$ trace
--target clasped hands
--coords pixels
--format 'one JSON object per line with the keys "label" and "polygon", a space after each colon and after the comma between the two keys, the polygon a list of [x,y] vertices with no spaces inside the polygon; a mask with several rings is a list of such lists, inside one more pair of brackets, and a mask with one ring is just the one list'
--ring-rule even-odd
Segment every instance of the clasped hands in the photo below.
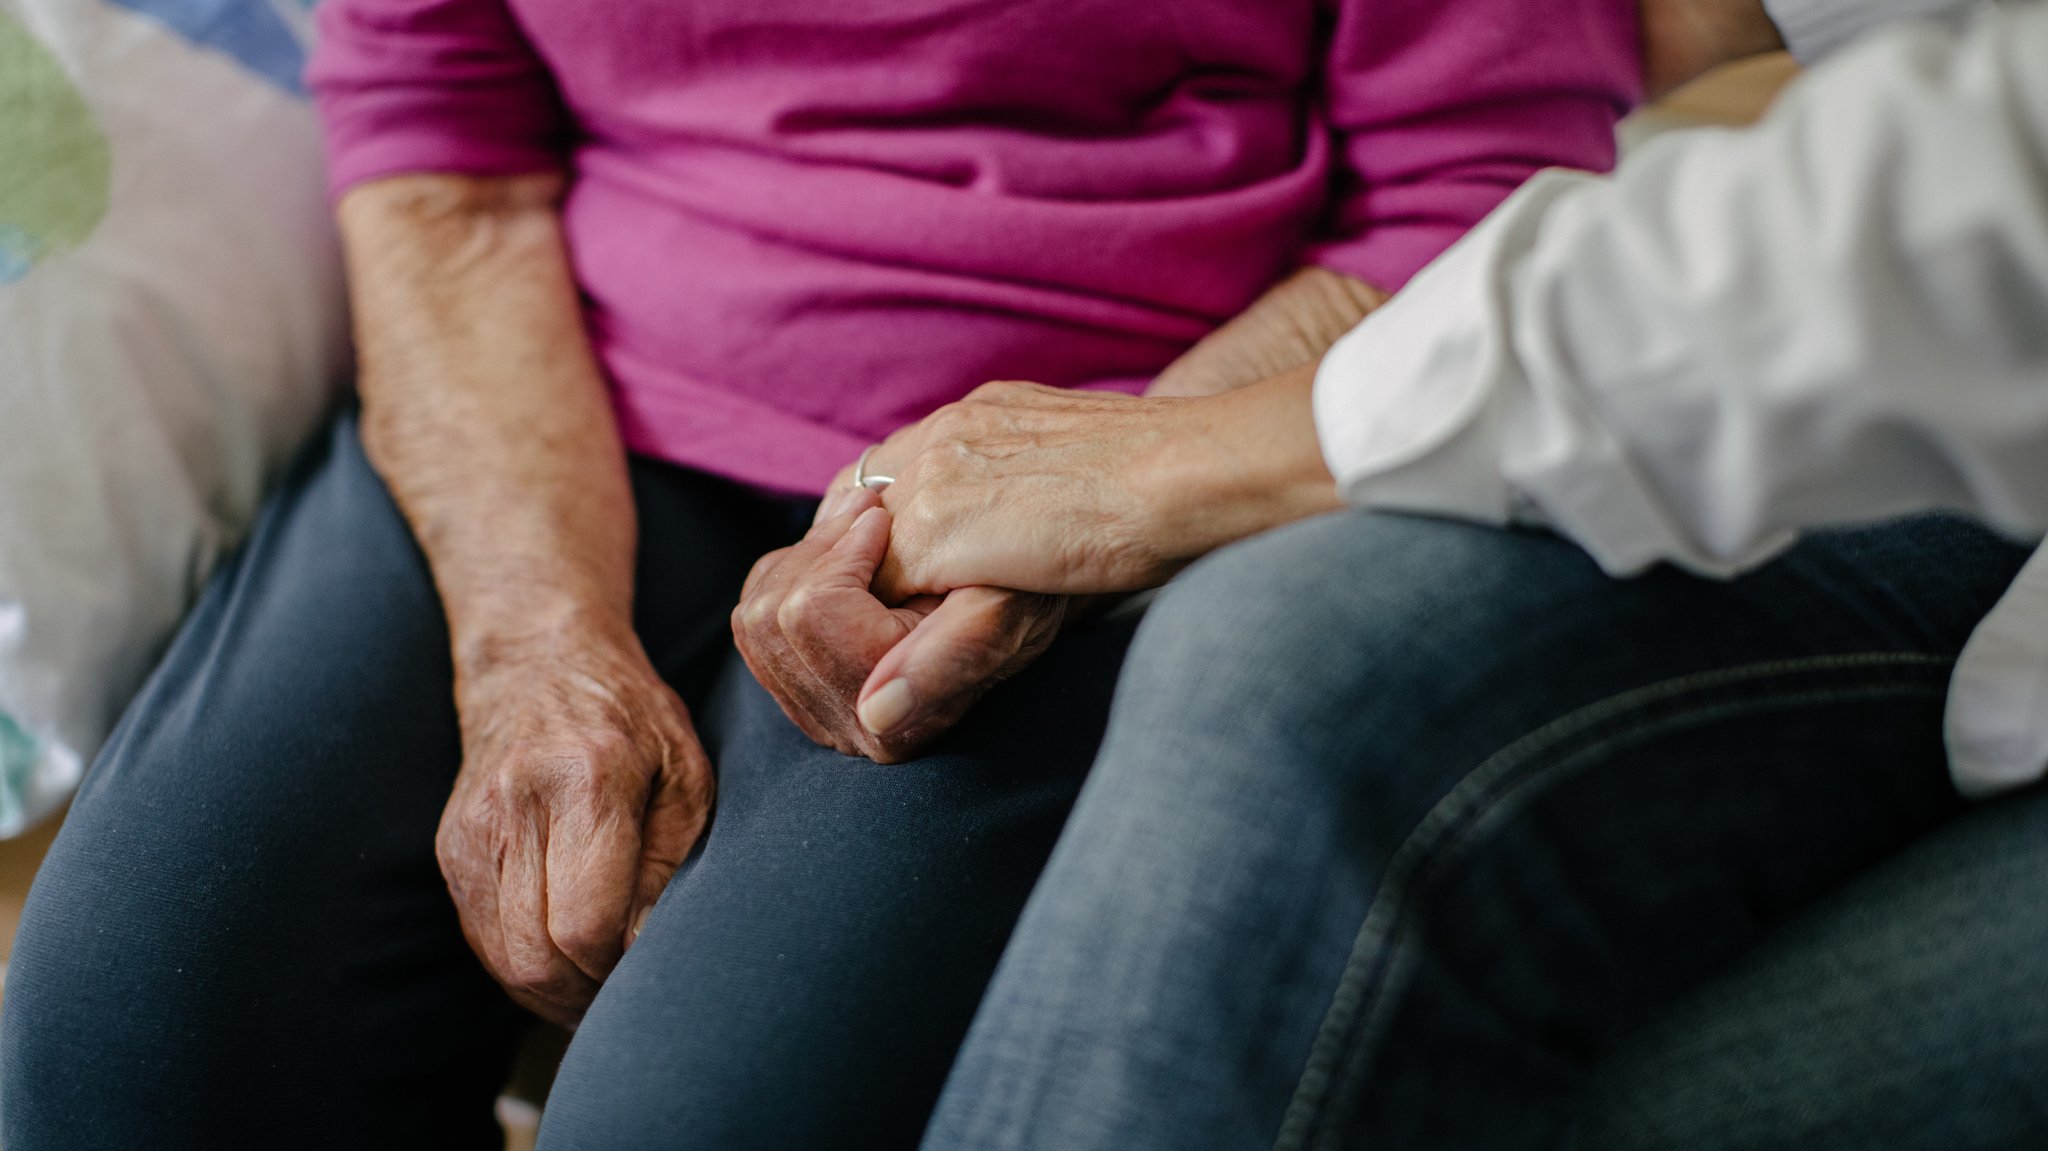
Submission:
{"label": "clasped hands", "polygon": [[[1337,504],[1315,442],[1308,399],[1313,359],[1385,296],[1363,285],[1310,270],[1283,284],[1164,371],[1147,398],[994,383],[889,438],[870,463],[896,481],[880,495],[852,489],[850,467],[831,489],[808,536],[756,564],[732,621],[739,647],[755,674],[813,740],[884,763],[906,759],[954,723],[984,692],[1040,655],[1076,610],[1077,597],[1153,586],[1208,549]],[[575,1022],[706,825],[716,781],[682,703],[654,671],[617,604],[588,626],[572,618],[457,667],[464,764],[435,844],[470,943],[512,995],[540,1015]],[[1759,0],[1644,0],[1645,81],[1662,91],[1725,59],[1779,45]]]}
{"label": "clasped hands", "polygon": [[870,471],[895,477],[879,494],[854,485],[851,464],[834,480],[806,537],[756,563],[732,617],[737,646],[752,670],[796,724],[818,743],[884,763],[904,761],[954,724],[989,689],[1037,659],[1077,610],[1078,596],[1131,590],[1160,582],[1178,565],[1145,494],[1149,462],[1174,431],[1173,408],[1186,402],[996,382],[890,437],[870,455]]}

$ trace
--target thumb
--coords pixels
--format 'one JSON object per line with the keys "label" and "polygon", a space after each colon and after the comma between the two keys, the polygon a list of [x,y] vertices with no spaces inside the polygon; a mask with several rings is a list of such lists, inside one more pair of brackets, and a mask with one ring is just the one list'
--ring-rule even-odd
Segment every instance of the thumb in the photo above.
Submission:
{"label": "thumb", "polygon": [[869,734],[888,737],[892,743],[914,742],[950,725],[989,688],[1034,658],[1045,645],[1032,633],[1043,630],[1046,642],[1057,628],[1040,628],[1041,618],[1014,608],[1035,608],[1042,599],[993,588],[971,587],[952,591],[876,664],[857,697],[857,716]]}
{"label": "thumb", "polygon": [[629,949],[640,933],[648,916],[677,871],[703,835],[708,824],[715,787],[709,766],[699,751],[685,756],[685,762],[660,772],[642,825],[641,856],[627,922],[626,944]]}
{"label": "thumb", "polygon": [[832,588],[849,587],[867,591],[888,549],[890,541],[891,519],[886,509],[876,505],[860,513],[840,537],[817,562],[813,577],[818,584]]}

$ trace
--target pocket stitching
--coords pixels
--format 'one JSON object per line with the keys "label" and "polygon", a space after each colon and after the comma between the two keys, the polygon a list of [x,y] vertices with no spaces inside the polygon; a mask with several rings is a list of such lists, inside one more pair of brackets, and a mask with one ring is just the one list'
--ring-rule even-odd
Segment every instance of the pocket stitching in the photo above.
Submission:
{"label": "pocket stitching", "polygon": [[[1954,662],[1948,657],[1915,652],[1863,653],[1764,662],[1691,674],[1633,689],[1576,709],[1507,744],[1472,769],[1424,815],[1393,855],[1364,918],[1275,1142],[1275,1151],[1295,1151],[1330,1141],[1325,1124],[1332,1099],[1343,1099],[1370,1068],[1369,1054],[1413,962],[1412,949],[1403,938],[1409,894],[1434,870],[1486,840],[1487,834],[1550,785],[1623,745],[1676,730],[1763,711],[1801,705],[1943,694],[1947,684],[1894,678],[1896,673],[1944,670]],[[1775,681],[1843,672],[1864,673],[1820,687],[1755,692],[1755,688]],[[1708,697],[1699,705],[1672,707],[1696,696]]]}

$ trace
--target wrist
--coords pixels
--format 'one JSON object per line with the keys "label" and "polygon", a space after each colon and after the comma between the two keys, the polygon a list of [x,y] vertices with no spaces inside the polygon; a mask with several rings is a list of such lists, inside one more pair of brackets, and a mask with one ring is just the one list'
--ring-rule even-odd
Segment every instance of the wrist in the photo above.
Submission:
{"label": "wrist", "polygon": [[1338,339],[1389,298],[1387,293],[1347,275],[1317,266],[1305,266],[1272,287],[1243,312],[1211,333],[1156,377],[1144,394],[1154,397],[1192,397],[1213,395],[1251,385],[1316,360]]}
{"label": "wrist", "polygon": [[1137,486],[1151,507],[1156,549],[1171,566],[1186,564],[1214,549],[1280,525],[1342,507],[1315,434],[1311,401],[1315,364],[1309,364],[1249,387],[1215,396],[1176,401],[1174,434],[1162,438],[1157,456],[1143,465]]}
{"label": "wrist", "polygon": [[507,670],[584,660],[596,653],[641,650],[630,620],[630,607],[606,601],[602,598],[571,593],[540,594],[530,593],[470,600],[460,610],[450,607],[451,648],[458,683],[478,683]]}

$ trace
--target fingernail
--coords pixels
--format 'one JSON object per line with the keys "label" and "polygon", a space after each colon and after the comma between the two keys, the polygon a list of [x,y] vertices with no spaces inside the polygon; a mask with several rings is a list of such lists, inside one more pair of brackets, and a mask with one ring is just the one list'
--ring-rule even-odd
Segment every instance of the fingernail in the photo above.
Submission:
{"label": "fingernail", "polygon": [[915,694],[908,680],[899,678],[887,683],[859,706],[858,716],[862,725],[871,735],[884,735],[901,725],[912,713],[916,705]]}
{"label": "fingernail", "polygon": [[638,938],[652,910],[652,904],[639,910],[632,923],[627,942],[629,948]]}

